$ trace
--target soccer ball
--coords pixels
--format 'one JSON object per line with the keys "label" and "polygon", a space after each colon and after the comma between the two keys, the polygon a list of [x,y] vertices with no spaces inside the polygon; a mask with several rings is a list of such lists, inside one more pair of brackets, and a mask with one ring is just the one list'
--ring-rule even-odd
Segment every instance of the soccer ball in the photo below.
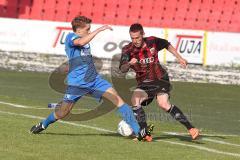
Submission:
{"label": "soccer ball", "polygon": [[133,131],[131,127],[123,120],[119,122],[117,131],[120,135],[124,136],[128,136],[132,135]]}

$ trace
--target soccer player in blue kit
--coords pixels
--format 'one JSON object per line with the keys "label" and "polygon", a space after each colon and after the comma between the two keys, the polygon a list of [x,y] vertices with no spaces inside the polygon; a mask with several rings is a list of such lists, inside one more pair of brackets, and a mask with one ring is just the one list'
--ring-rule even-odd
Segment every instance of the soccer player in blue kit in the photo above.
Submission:
{"label": "soccer player in blue kit", "polygon": [[92,20],[84,16],[77,16],[71,22],[73,31],[66,36],[65,45],[65,51],[69,60],[69,70],[67,80],[68,87],[67,88],[62,102],[60,106],[45,119],[38,124],[33,126],[30,130],[30,133],[37,134],[46,129],[50,124],[55,122],[60,119],[62,119],[68,115],[76,102],[83,96],[87,94],[91,95],[97,99],[101,99],[102,96],[109,100],[118,107],[118,111],[123,119],[130,125],[134,132],[138,140],[142,140],[151,141],[151,139],[147,139],[147,137],[151,137],[150,135],[153,128],[152,127],[148,127],[141,129],[140,128],[136,120],[131,107],[123,101],[116,91],[109,82],[105,80],[98,74],[94,65],[93,59],[91,54],[91,50],[89,42],[99,33],[106,30],[113,30],[110,26],[106,25],[102,26],[91,32],[90,31],[91,24]]}

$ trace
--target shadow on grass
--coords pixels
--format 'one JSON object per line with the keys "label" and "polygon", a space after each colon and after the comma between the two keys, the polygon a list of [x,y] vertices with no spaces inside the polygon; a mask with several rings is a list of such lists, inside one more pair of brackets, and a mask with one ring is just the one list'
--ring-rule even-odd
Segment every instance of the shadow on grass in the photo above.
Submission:
{"label": "shadow on grass", "polygon": [[[183,142],[188,142],[196,144],[204,144],[201,139],[204,138],[219,138],[226,139],[226,137],[218,136],[213,136],[201,135],[198,139],[194,140],[192,140],[190,136],[184,135],[172,135],[164,134],[160,136],[153,136],[153,142],[158,142],[158,140],[169,140],[173,139],[179,140]],[[97,136],[114,137],[121,137],[125,139],[132,139],[135,137],[124,137],[117,133],[65,133],[67,132],[61,133],[49,132],[40,133],[43,135],[63,136],[85,136],[83,137],[90,136]]]}
{"label": "shadow on grass", "polygon": [[44,133],[40,133],[43,134],[48,135],[63,136],[105,136],[110,137],[108,136],[115,137],[120,137],[122,136],[117,133],[86,133],[88,134],[84,133],[80,134],[82,133],[58,133],[50,132],[46,132]]}

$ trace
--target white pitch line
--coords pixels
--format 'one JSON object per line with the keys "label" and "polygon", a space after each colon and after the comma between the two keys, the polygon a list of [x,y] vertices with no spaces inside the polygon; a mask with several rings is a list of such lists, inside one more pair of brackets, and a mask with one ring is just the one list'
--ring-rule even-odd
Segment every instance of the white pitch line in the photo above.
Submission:
{"label": "white pitch line", "polygon": [[[240,135],[236,135],[226,134],[207,134],[201,133],[201,135],[205,136],[209,136],[212,137],[210,136],[217,137],[239,137]],[[163,133],[173,135],[180,135],[184,136],[189,135],[187,133],[175,132],[161,132]]]}
{"label": "white pitch line", "polygon": [[[227,145],[232,146],[240,147],[240,144],[231,143],[223,141],[213,139],[207,138],[202,137],[201,140],[207,141],[215,143]],[[162,132],[169,135],[171,135],[186,136],[188,136],[188,134],[175,132]],[[204,134],[199,134],[202,135]]]}
{"label": "white pitch line", "polygon": [[[34,107],[30,106],[22,105],[11,103],[0,101],[0,104],[2,104],[10,106],[17,108],[31,109],[44,110],[50,110],[55,108],[46,108],[48,107],[44,108]],[[91,109],[86,109],[82,108],[84,109],[73,109],[73,111],[76,110],[89,110]]]}
{"label": "white pitch line", "polygon": [[[76,123],[65,121],[60,120],[58,121],[57,122],[65,124],[67,124],[80,127],[91,129],[99,131],[112,133],[116,133],[116,132],[109,130],[97,127],[86,125]],[[37,116],[25,114],[16,113],[3,111],[0,110],[0,113],[8,114],[9,115],[20,116],[30,118],[36,119],[40,119],[41,120],[46,118],[38,116]]]}
{"label": "white pitch line", "polygon": [[[23,105],[22,105],[11,103],[0,101],[0,104],[2,104],[18,108],[34,109],[53,109],[51,108],[39,108]],[[207,136],[212,136],[227,137],[239,137],[239,135],[222,134],[202,134],[200,135]],[[186,133],[174,132],[163,132],[161,133],[176,135],[176,134],[181,135],[187,135]],[[72,109],[75,110],[91,110],[89,109]]]}
{"label": "white pitch line", "polygon": [[[163,142],[171,144],[183,146],[188,147],[194,148],[200,150],[201,150],[218,154],[227,155],[229,156],[240,157],[240,154],[228,152],[221,151],[214,149],[200,146],[187,144],[183,143],[174,142],[165,140],[157,140],[155,141]],[[62,121],[58,121],[58,122],[75,126],[80,127],[82,127],[91,129],[104,132],[112,133],[116,133],[116,132],[109,130],[97,127],[93,127],[93,126],[79,124],[71,122]],[[14,113],[12,112],[0,111],[0,113],[16,116],[20,116],[29,118],[38,119],[44,119],[43,117],[31,115],[25,114]]]}
{"label": "white pitch line", "polygon": [[201,138],[202,140],[211,142],[221,144],[233,146],[240,147],[240,144],[231,143],[223,141],[217,140],[206,138]]}
{"label": "white pitch line", "polygon": [[[219,154],[227,155],[231,156],[240,157],[240,154],[227,152],[221,151],[215,149],[199,146],[182,143],[175,142],[164,140],[155,140],[157,141],[164,142],[177,145],[185,146],[195,148],[197,149],[206,151]],[[97,127],[86,125],[76,123],[65,121],[59,120],[58,122],[65,124],[74,125],[72,126],[82,127],[99,131],[112,133],[116,133],[116,132],[109,130]],[[8,114],[10,115],[19,116],[36,119],[44,119],[44,117],[37,116],[25,114],[16,113],[3,111],[0,111],[0,113]],[[13,106],[19,108],[26,108],[30,106],[26,106],[15,104],[9,103],[0,101],[1,105],[2,104]],[[163,132],[163,133],[175,135],[184,135],[185,133],[167,132]],[[236,136],[238,135],[233,135]],[[222,134],[221,136],[223,136]],[[229,142],[228,144],[230,144]]]}
{"label": "white pitch line", "polygon": [[[6,102],[2,101],[0,101],[0,104],[2,104],[10,106],[17,108],[33,109],[46,109],[48,110],[53,108],[38,108],[30,106],[22,105],[11,103]],[[221,134],[202,134],[200,135],[207,136],[217,136],[222,137],[220,136],[225,137],[239,137],[239,135],[229,135],[225,134],[227,135]],[[174,132],[164,132],[162,133],[173,135],[187,135],[186,133]],[[75,110],[91,110],[89,109],[72,109]],[[206,141],[210,141],[212,139],[207,139],[205,138]],[[237,143],[236,146],[239,146]],[[212,142],[214,141],[213,139]]]}
{"label": "white pitch line", "polygon": [[219,154],[231,156],[238,157],[240,157],[240,154],[228,152],[221,151],[214,149],[201,146],[194,145],[182,143],[175,142],[171,141],[163,140],[156,140],[156,141],[169,143],[171,144],[184,146],[189,147],[195,148],[196,149],[205,151]]}
{"label": "white pitch line", "polygon": [[25,106],[17,104],[10,103],[6,102],[0,101],[0,105],[1,104],[12,106],[16,108],[29,108],[31,106]]}

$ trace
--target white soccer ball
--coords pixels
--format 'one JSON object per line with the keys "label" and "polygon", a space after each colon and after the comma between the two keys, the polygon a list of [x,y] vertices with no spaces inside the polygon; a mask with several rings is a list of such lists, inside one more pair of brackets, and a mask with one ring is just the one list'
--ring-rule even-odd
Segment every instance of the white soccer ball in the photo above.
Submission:
{"label": "white soccer ball", "polygon": [[117,131],[120,135],[125,136],[129,136],[133,134],[133,131],[131,127],[123,120],[121,120],[118,125],[118,127]]}

